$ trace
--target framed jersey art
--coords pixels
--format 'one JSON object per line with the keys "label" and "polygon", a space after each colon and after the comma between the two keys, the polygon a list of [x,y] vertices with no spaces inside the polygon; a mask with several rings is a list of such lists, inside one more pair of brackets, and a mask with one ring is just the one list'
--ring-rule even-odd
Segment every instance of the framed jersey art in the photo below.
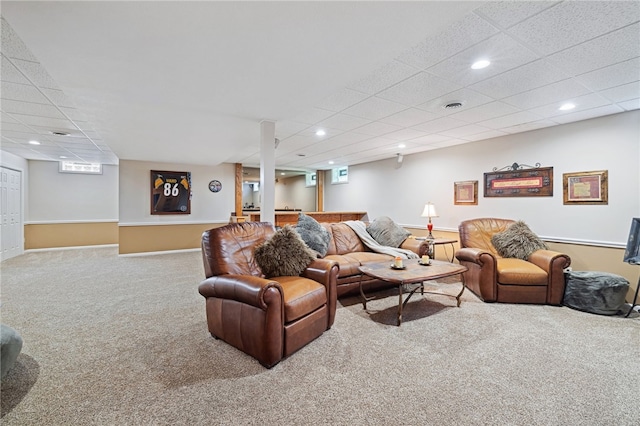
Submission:
{"label": "framed jersey art", "polygon": [[151,170],[151,214],[190,214],[191,186],[191,172],[159,171]]}

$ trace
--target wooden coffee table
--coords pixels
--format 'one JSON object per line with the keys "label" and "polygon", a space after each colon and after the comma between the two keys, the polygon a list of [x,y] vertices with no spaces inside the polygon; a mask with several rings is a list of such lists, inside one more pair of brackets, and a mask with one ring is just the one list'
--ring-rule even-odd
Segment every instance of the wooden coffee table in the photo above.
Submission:
{"label": "wooden coffee table", "polygon": [[[458,308],[461,304],[460,298],[463,293],[465,288],[463,272],[467,271],[466,267],[461,265],[442,261],[432,260],[430,266],[425,266],[420,264],[418,259],[403,259],[404,269],[393,269],[391,260],[382,262],[378,262],[360,266],[359,270],[362,274],[397,285],[399,296],[397,325],[400,326],[402,322],[402,310],[414,293],[418,290],[424,295],[424,281],[432,280],[436,279],[460,274],[462,283],[462,288],[459,294],[455,296]],[[363,299],[363,306],[366,311],[367,308],[367,301],[372,299],[365,296],[362,286],[362,276],[359,285],[361,295]],[[403,302],[404,287],[408,284],[419,284],[410,291],[408,296]],[[437,293],[439,294],[448,295],[444,293]],[[452,294],[447,296],[455,297]]]}

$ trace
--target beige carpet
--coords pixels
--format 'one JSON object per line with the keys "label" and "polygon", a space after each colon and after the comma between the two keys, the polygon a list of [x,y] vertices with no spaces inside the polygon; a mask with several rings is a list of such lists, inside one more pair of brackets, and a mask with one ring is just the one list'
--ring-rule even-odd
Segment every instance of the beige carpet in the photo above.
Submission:
{"label": "beige carpet", "polygon": [[[241,352],[207,335],[203,298],[196,291],[203,274],[200,252],[118,258],[116,248],[98,248],[31,253],[1,263],[2,321],[18,330],[25,340],[18,362],[2,383],[2,425],[157,425],[240,424],[273,425],[291,424],[364,425],[634,425],[638,423],[638,392],[640,381],[640,319],[635,312],[630,318],[598,316],[562,307],[496,304],[485,304],[466,291],[461,308],[456,308],[454,299],[438,295],[414,296],[406,307],[402,327],[395,327],[397,296],[392,290],[379,293],[367,314],[356,296],[340,300],[334,328],[269,371]],[[439,286],[455,294],[459,282]]]}

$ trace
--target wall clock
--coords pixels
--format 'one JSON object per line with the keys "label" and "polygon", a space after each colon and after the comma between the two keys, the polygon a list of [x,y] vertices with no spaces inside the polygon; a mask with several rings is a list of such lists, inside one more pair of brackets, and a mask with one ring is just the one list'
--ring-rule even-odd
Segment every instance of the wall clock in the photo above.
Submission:
{"label": "wall clock", "polygon": [[213,181],[210,181],[208,186],[210,191],[216,193],[221,191],[222,187],[222,185],[220,181],[216,180],[211,180]]}

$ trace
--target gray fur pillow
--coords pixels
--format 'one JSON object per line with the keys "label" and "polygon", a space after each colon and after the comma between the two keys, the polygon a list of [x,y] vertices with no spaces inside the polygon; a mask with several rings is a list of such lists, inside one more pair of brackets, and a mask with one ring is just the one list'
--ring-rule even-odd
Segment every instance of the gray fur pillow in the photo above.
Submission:
{"label": "gray fur pillow", "polygon": [[331,236],[328,231],[313,218],[303,213],[299,213],[297,225],[295,229],[307,246],[318,253],[320,257],[324,257],[328,250]]}
{"label": "gray fur pillow", "polygon": [[388,217],[384,216],[374,219],[366,228],[367,232],[372,236],[375,241],[384,246],[395,247],[399,247],[410,234],[411,233],[398,225],[391,219]]}
{"label": "gray fur pillow", "polygon": [[523,221],[518,221],[510,225],[505,231],[493,235],[491,240],[499,255],[506,258],[516,258],[526,260],[535,251],[541,249],[548,249],[547,245],[534,234],[530,229]]}
{"label": "gray fur pillow", "polygon": [[268,278],[279,276],[295,276],[300,275],[309,264],[316,258],[315,254],[305,243],[294,229],[289,225],[285,225],[283,228],[275,232],[270,238],[260,245],[255,248],[254,253],[255,259],[263,274]]}

